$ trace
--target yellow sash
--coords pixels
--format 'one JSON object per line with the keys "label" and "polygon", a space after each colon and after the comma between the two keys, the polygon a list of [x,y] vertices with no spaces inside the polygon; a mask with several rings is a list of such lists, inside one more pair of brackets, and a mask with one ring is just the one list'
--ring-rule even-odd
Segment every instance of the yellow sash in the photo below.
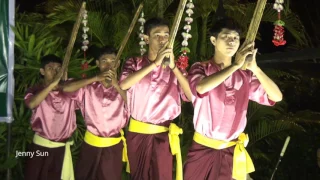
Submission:
{"label": "yellow sash", "polygon": [[51,141],[40,136],[36,134],[35,133],[33,140],[34,143],[40,146],[46,147],[49,148],[56,148],[65,146],[65,152],[64,157],[62,170],[61,177],[62,180],[74,180],[74,173],[72,159],[71,153],[70,146],[73,145],[73,141],[69,141],[65,143],[61,142],[57,142]]}
{"label": "yellow sash", "polygon": [[127,162],[126,171],[129,172],[130,172],[129,162],[128,159],[127,152],[127,148],[126,139],[125,139],[123,130],[121,129],[120,131],[121,137],[100,137],[95,135],[88,131],[86,131],[84,139],[85,142],[90,145],[96,147],[108,147],[113,146],[117,144],[122,140],[123,142],[123,147],[122,160],[123,162]]}
{"label": "yellow sash", "polygon": [[224,149],[233,146],[235,146],[234,152],[233,163],[233,167],[232,178],[236,179],[237,180],[245,180],[248,173],[255,171],[253,163],[250,157],[245,148],[249,141],[248,135],[243,133],[242,132],[238,138],[238,141],[234,141],[228,142],[212,139],[204,136],[196,132],[195,131],[194,137],[194,141],[202,145],[215,149]]}
{"label": "yellow sash", "polygon": [[168,132],[169,130],[169,142],[172,155],[176,155],[176,180],[181,180],[183,179],[182,166],[182,162],[180,145],[179,134],[183,133],[182,129],[173,123],[170,124],[169,128],[162,126],[161,126],[150,124],[135,120],[136,119],[131,118],[130,121],[129,130],[130,132],[134,132],[142,134],[155,134],[159,133]]}

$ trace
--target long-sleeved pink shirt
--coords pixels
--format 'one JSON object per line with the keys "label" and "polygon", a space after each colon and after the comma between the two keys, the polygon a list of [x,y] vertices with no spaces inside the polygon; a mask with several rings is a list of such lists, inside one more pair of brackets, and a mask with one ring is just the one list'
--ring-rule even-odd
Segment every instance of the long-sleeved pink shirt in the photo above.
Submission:
{"label": "long-sleeved pink shirt", "polygon": [[[71,93],[65,93],[61,91],[51,91],[45,99],[36,107],[32,109],[31,124],[33,130],[40,136],[52,141],[64,141],[71,137],[73,132],[76,128],[76,115],[75,110],[78,108],[76,102],[71,97],[76,95],[79,92]],[[45,88],[42,86],[37,86],[28,90],[25,96],[25,103],[28,104],[33,96],[37,94]]]}
{"label": "long-sleeved pink shirt", "polygon": [[95,82],[80,89],[78,95],[77,99],[80,104],[81,111],[87,126],[87,130],[96,135],[102,137],[109,137],[120,133],[120,131],[126,124],[128,120],[128,115],[127,111],[125,107],[125,103],[123,99],[116,89],[112,86],[105,88],[104,85],[99,82]]}
{"label": "long-sleeved pink shirt", "polygon": [[[163,68],[160,66],[154,69],[137,83],[130,88],[127,92],[128,107],[130,113],[133,118],[140,121],[149,123],[154,124],[158,124],[162,123],[166,121],[175,119],[181,112],[181,104],[180,95],[184,101],[188,101],[179,85],[176,77],[172,71],[169,67]],[[129,58],[125,63],[121,77],[121,80],[125,79],[130,74],[137,71],[151,63],[146,56],[141,57]]]}
{"label": "long-sleeved pink shirt", "polygon": [[257,78],[255,77],[251,71],[246,71],[238,70],[236,71],[222,83],[213,89],[206,93],[201,95],[202,94],[197,93],[196,88],[197,84],[204,78],[220,71],[220,67],[211,61],[200,63],[195,63],[190,69],[188,78],[193,96],[192,102],[194,107],[194,116],[193,120],[195,131],[203,135],[213,139],[228,141],[235,139],[244,131],[247,121],[246,117],[249,99],[257,102],[260,104],[271,106],[275,104],[273,101],[269,100],[265,91]]}

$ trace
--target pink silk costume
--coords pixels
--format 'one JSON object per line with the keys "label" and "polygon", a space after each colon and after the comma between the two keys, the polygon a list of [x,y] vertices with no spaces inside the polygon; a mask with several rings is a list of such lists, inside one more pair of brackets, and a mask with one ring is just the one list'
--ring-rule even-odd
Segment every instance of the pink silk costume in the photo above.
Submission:
{"label": "pink silk costume", "polygon": [[80,89],[78,95],[76,99],[80,102],[80,106],[82,114],[85,120],[87,126],[87,130],[97,136],[104,137],[108,137],[113,136],[119,134],[121,129],[124,128],[128,120],[128,114],[126,109],[124,100],[118,92],[113,86],[106,88],[99,82],[95,82]]}
{"label": "pink silk costume", "polygon": [[192,102],[194,106],[194,117],[193,121],[196,132],[213,139],[228,141],[235,139],[244,131],[247,121],[246,117],[249,99],[260,104],[271,106],[276,103],[267,98],[268,97],[260,82],[252,72],[248,70],[246,71],[238,70],[236,71],[222,83],[213,89],[202,95],[196,92],[196,87],[200,80],[221,70],[219,66],[210,62],[205,62],[203,63],[196,63],[190,68],[188,80],[189,78],[190,87],[194,96]]}
{"label": "pink silk costume", "polygon": [[[87,130],[96,136],[101,137],[120,137],[120,130],[124,128],[128,120],[128,114],[125,106],[125,102],[117,90],[112,86],[106,88],[101,82],[95,82],[80,89],[78,95],[77,99],[80,103],[81,111],[87,126]],[[96,147],[89,144],[85,141],[82,145],[75,170],[75,177],[80,180],[91,179],[121,179],[121,175],[123,163],[122,164],[123,143],[122,141],[115,145],[107,147]]]}
{"label": "pink silk costume", "polygon": [[[70,93],[65,93],[61,91],[51,91],[45,99],[36,107],[32,109],[31,124],[33,130],[40,136],[49,140],[54,141],[65,141],[72,136],[72,134],[76,128],[76,115],[75,111],[78,107],[76,103],[72,97],[76,96],[78,92]],[[42,86],[37,86],[28,90],[25,96],[25,103],[28,104],[31,98],[45,88]]]}
{"label": "pink silk costume", "polygon": [[[177,79],[172,71],[169,67],[163,68],[160,66],[154,69],[137,83],[127,90],[128,108],[131,115],[135,120],[158,125],[168,127],[171,121],[177,117],[181,112],[181,102],[180,97],[187,102],[187,99],[179,85]],[[153,180],[163,179],[170,180],[172,179],[173,162],[173,157],[171,153],[169,145],[168,132],[153,134],[145,134],[130,132],[130,130],[127,134],[128,155],[130,166],[130,171],[131,179],[134,180],[148,179]],[[129,58],[126,62],[123,69],[121,80],[125,79],[129,75],[152,63],[148,60],[147,55],[143,57],[133,58]],[[181,73],[186,74],[186,72]]]}
{"label": "pink silk costume", "polygon": [[[172,71],[168,66],[164,69],[160,66],[152,71],[143,78],[136,84],[127,90],[128,107],[131,115],[134,119],[144,122],[154,124],[164,123],[166,121],[175,119],[181,112],[181,104],[180,95],[184,101],[188,101],[182,90],[178,84],[177,79]],[[144,67],[151,63],[146,56],[143,56],[143,58],[129,58],[126,62],[124,66],[122,75],[121,80],[125,79],[128,75],[139,70]],[[181,73],[186,74],[186,71]]]}
{"label": "pink silk costume", "polygon": [[[206,137],[227,142],[237,139],[240,134],[244,131],[247,121],[246,117],[249,99],[257,102],[261,104],[271,106],[275,104],[273,101],[269,100],[267,95],[261,84],[251,71],[247,71],[237,70],[221,84],[204,94],[197,93],[196,88],[197,84],[204,78],[220,71],[222,69],[211,60],[203,63],[195,63],[190,69],[188,78],[193,95],[192,102],[194,106],[194,118],[193,120],[195,131]],[[189,150],[184,168],[184,180],[210,179],[232,180],[233,160],[234,147],[230,147],[225,149],[220,150],[212,149],[193,141],[193,143]]]}

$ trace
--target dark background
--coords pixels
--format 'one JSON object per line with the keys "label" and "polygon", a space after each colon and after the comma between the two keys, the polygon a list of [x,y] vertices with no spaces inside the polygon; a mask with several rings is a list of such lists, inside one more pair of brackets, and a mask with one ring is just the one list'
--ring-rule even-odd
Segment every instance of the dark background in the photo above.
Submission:
{"label": "dark background", "polygon": [[[282,174],[282,177],[288,177],[285,179],[302,179],[297,173],[302,174],[307,177],[304,179],[312,179],[315,174],[320,175],[318,166],[317,168],[316,151],[319,146],[320,148],[320,142],[311,140],[311,139],[315,139],[319,140],[320,134],[317,127],[309,127],[306,134],[305,134],[296,139],[292,139],[290,146],[287,150],[286,155],[279,167],[280,171],[278,172],[289,172],[286,175]],[[309,48],[320,48],[320,0],[290,0],[290,9],[298,16],[299,16],[307,32],[310,41]],[[293,86],[284,90],[284,96],[288,104],[288,108],[290,112],[294,112],[308,109],[313,111],[320,112],[320,107],[319,103],[320,99],[320,89],[314,89],[313,95],[311,96],[305,91],[298,96],[295,92],[295,88],[304,87],[308,87],[308,81],[302,81]],[[294,40],[287,30],[285,34],[285,38],[287,41],[287,45],[279,47],[275,47],[272,42],[273,30],[273,25],[270,23],[262,23],[259,30],[262,40],[257,42],[256,46],[258,47],[260,53],[265,54],[278,52],[293,51],[293,49],[287,49],[288,44],[294,44]],[[320,71],[319,58],[317,63],[310,63],[311,60],[305,59],[304,61],[290,62],[280,62],[263,64],[263,67],[268,68],[279,69],[289,71],[297,71],[305,75],[320,78]],[[19,12],[32,12],[36,11],[36,5],[43,3],[46,0],[16,0],[16,6],[19,6]],[[242,2],[256,2],[256,0],[239,0]],[[265,168],[271,169],[274,168],[274,164]],[[274,3],[275,0],[268,0],[268,3]],[[310,88],[318,87],[310,85]],[[37,9],[38,12],[42,10]]]}

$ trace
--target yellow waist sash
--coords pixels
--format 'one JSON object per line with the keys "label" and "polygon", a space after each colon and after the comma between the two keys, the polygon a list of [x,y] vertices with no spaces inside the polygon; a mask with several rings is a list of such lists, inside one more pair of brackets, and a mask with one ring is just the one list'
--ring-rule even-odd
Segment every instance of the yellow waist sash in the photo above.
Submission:
{"label": "yellow waist sash", "polygon": [[129,131],[132,132],[143,134],[156,134],[166,132],[170,131],[169,132],[169,142],[172,155],[176,155],[176,180],[181,180],[183,179],[182,166],[182,162],[180,145],[179,134],[183,133],[182,129],[173,123],[170,124],[169,128],[162,126],[161,126],[150,124],[135,120],[136,119],[131,118],[130,120]]}
{"label": "yellow waist sash", "polygon": [[85,142],[90,145],[96,147],[108,147],[113,146],[119,143],[120,143],[121,139],[123,142],[123,147],[122,160],[123,162],[127,162],[126,171],[129,172],[130,172],[129,164],[128,159],[127,152],[127,148],[126,139],[125,139],[123,130],[121,129],[120,131],[121,137],[100,137],[95,135],[88,131],[86,131],[84,139]]}
{"label": "yellow waist sash", "polygon": [[35,133],[33,140],[34,143],[40,146],[46,147],[49,148],[56,148],[65,146],[65,151],[62,169],[61,175],[61,179],[64,180],[74,180],[74,173],[72,159],[71,153],[70,146],[73,145],[73,141],[69,141],[65,143],[61,142],[57,142],[51,141],[40,136],[36,134]]}
{"label": "yellow waist sash", "polygon": [[238,141],[234,141],[228,142],[212,139],[204,136],[196,132],[195,131],[194,137],[194,141],[200,144],[214,149],[219,149],[217,150],[228,148],[228,147],[235,146],[234,152],[232,178],[233,178],[237,180],[245,180],[248,173],[255,171],[253,163],[250,157],[245,148],[249,141],[248,135],[243,133],[242,132],[238,138]]}

